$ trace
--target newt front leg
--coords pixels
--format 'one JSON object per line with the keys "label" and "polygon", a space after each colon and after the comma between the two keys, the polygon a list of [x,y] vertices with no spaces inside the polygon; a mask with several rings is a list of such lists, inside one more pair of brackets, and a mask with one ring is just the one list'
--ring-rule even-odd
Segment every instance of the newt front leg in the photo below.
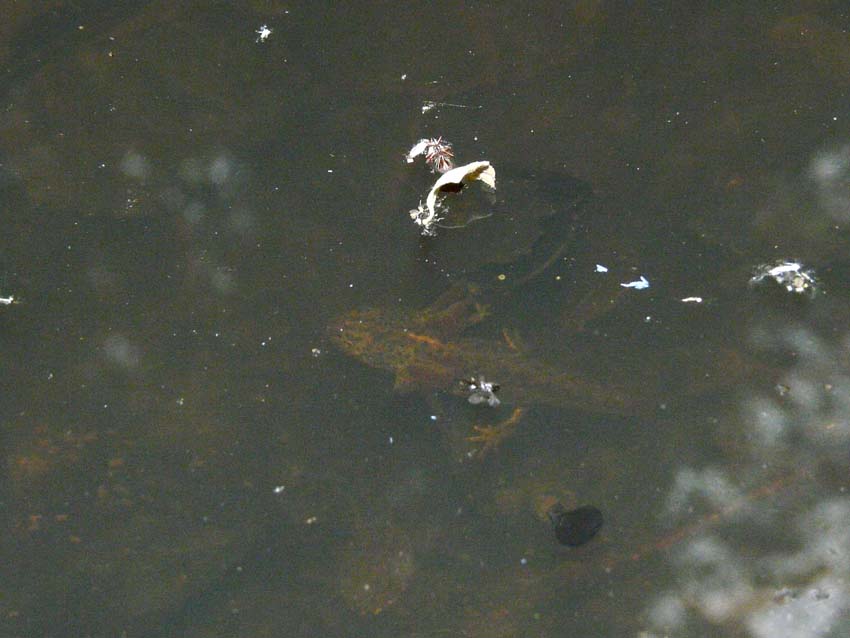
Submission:
{"label": "newt front leg", "polygon": [[510,436],[522,417],[525,409],[517,407],[513,411],[510,417],[500,423],[493,426],[472,426],[477,434],[467,437],[466,441],[477,443],[483,443],[483,446],[477,449],[476,452],[479,456],[484,456],[490,451],[495,449],[502,441]]}

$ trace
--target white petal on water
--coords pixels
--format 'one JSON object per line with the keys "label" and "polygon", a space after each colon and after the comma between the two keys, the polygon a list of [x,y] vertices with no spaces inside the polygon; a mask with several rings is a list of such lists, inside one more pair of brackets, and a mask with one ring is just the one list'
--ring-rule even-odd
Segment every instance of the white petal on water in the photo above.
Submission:
{"label": "white petal on water", "polygon": [[429,140],[425,139],[421,139],[412,147],[406,156],[407,163],[412,163],[416,157],[424,153],[428,145]]}

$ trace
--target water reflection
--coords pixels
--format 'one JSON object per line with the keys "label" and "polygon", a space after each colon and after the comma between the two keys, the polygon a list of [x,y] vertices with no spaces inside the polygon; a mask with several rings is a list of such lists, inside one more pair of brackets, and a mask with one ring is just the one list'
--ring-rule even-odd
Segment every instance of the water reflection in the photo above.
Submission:
{"label": "water reflection", "polygon": [[[716,626],[745,628],[752,636],[812,637],[846,632],[848,559],[850,549],[844,529],[850,521],[850,502],[841,470],[848,435],[847,368],[846,336],[824,338],[809,325],[777,318],[769,323],[757,323],[753,329],[754,340],[762,348],[794,356],[795,361],[780,382],[783,392],[747,396],[741,407],[747,429],[738,434],[735,466],[736,480],[718,468],[680,469],[668,497],[669,513],[687,516],[706,507],[716,523],[673,551],[678,588],[661,594],[646,611],[651,636],[682,630],[704,621]],[[743,476],[781,469],[781,481],[766,492],[743,493],[739,485]],[[778,498],[789,489],[795,496]]]}

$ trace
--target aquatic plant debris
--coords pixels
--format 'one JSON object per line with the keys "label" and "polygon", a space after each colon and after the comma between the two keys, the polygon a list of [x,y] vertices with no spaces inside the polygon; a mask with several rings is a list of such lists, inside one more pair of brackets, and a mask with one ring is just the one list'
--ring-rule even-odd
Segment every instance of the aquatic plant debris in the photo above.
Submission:
{"label": "aquatic plant debris", "polygon": [[642,275],[641,275],[640,279],[635,281],[620,284],[621,287],[629,288],[633,288],[639,290],[648,288],[650,285],[649,281]]}
{"label": "aquatic plant debris", "polygon": [[428,195],[424,207],[421,201],[417,208],[410,211],[410,216],[417,225],[421,226],[423,235],[434,235],[434,225],[439,219],[437,215],[437,198],[441,191],[458,191],[465,185],[474,181],[481,181],[491,188],[495,189],[495,170],[489,161],[483,160],[470,163],[453,169],[443,174],[433,185]]}
{"label": "aquatic plant debris", "polygon": [[758,266],[750,280],[750,285],[759,284],[767,279],[771,279],[786,289],[787,292],[814,294],[817,288],[817,280],[813,270],[804,267],[801,262],[790,260],[781,260],[772,264],[766,264]]}
{"label": "aquatic plant debris", "polygon": [[410,150],[406,156],[407,163],[412,163],[419,155],[424,155],[426,162],[433,172],[446,173],[454,167],[452,144],[440,136],[436,138],[422,139],[417,142]]}

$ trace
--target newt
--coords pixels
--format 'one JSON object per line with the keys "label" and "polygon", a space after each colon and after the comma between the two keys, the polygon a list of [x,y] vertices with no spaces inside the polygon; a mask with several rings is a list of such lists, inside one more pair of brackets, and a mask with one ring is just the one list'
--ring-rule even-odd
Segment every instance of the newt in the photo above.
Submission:
{"label": "newt", "polygon": [[487,317],[487,308],[477,301],[474,294],[465,294],[459,287],[450,290],[429,307],[419,311],[379,309],[374,308],[349,312],[331,324],[329,331],[331,338],[343,352],[371,366],[394,373],[396,390],[402,392],[443,390],[459,396],[469,397],[469,384],[463,380],[483,375],[498,382],[503,389],[501,395],[514,405],[540,404],[579,410],[597,414],[624,416],[646,415],[655,409],[655,401],[639,388],[627,388],[612,382],[608,383],[540,361],[517,347],[506,334],[505,340],[487,340],[463,335],[463,331]]}

